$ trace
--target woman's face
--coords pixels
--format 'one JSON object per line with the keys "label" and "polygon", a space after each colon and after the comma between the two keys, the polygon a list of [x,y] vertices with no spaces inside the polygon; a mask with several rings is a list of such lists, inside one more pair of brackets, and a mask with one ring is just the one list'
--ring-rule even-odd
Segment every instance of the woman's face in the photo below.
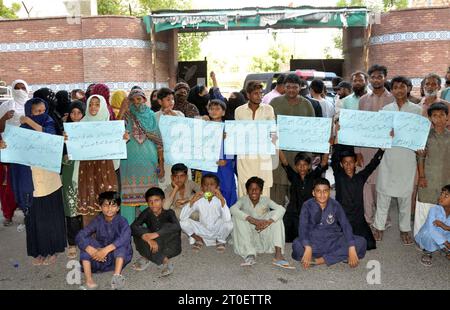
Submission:
{"label": "woman's face", "polygon": [[17,83],[14,87],[15,90],[22,90],[26,92],[27,91],[25,85],[22,83]]}
{"label": "woman's face", "polygon": [[44,114],[46,109],[44,103],[39,103],[37,104],[33,104],[31,108],[31,114],[34,116],[36,116]]}
{"label": "woman's face", "polygon": [[89,112],[92,116],[96,116],[98,113],[100,109],[100,100],[96,97],[94,97],[90,100],[89,105]]}
{"label": "woman's face", "polygon": [[70,119],[74,122],[78,122],[83,118],[83,114],[82,113],[78,108],[74,108],[70,113]]}
{"label": "woman's face", "polygon": [[135,96],[131,98],[131,102],[136,106],[140,106],[142,104],[146,102],[146,99],[141,96]]}

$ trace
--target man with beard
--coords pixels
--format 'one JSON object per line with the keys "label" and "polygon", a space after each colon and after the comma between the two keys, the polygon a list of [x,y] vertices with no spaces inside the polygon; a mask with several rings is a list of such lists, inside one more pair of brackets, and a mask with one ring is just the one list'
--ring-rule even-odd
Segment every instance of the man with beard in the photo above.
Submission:
{"label": "man with beard", "polygon": [[183,82],[180,82],[175,85],[174,91],[175,95],[174,101],[175,99],[175,102],[173,110],[177,110],[182,112],[185,116],[186,117],[193,118],[200,115],[199,111],[196,106],[191,103],[190,104],[187,100],[190,89],[189,85],[188,84]]}
{"label": "man with beard", "polygon": [[[302,96],[298,95],[300,88],[300,78],[294,74],[288,74],[284,81],[286,90],[285,94],[274,98],[271,100],[270,104],[273,108],[275,115],[304,116],[314,117],[315,113],[311,103]],[[286,204],[286,196],[289,200],[289,182],[286,174],[282,166],[278,165],[273,171],[273,184],[270,195],[271,199],[280,205],[285,206]],[[293,167],[295,166],[294,159],[297,152],[289,151],[285,151],[284,153],[289,164]]]}
{"label": "man with beard", "polygon": [[[436,74],[432,73],[425,76],[424,81],[424,91],[425,97],[421,100],[420,104],[422,107],[422,115],[425,117],[429,117],[427,112],[430,106],[434,103],[438,103],[438,102],[446,104],[449,109],[450,107],[450,102],[444,100],[438,97],[437,95],[441,87],[441,78]],[[450,118],[447,121],[447,128],[450,128]]]}
{"label": "man with beard", "polygon": [[342,101],[342,108],[346,109],[359,110],[359,102],[361,97],[367,93],[367,76],[364,72],[360,71],[355,71],[357,72],[352,73],[351,78],[353,94],[345,97]]}
{"label": "man with beard", "polygon": [[[362,96],[359,101],[359,110],[377,112],[383,109],[387,105],[395,101],[393,96],[384,86],[387,76],[387,67],[376,64],[369,68],[368,73],[369,77],[369,81],[372,87],[373,91]],[[378,167],[367,180],[364,189],[364,201],[365,217],[368,224],[373,224],[376,207],[376,203],[377,199],[375,186],[378,173]],[[374,157],[377,151],[375,148],[366,148],[356,147],[355,152],[357,155],[357,160],[358,166],[365,168],[369,163],[370,159]],[[387,221],[387,227],[391,226],[389,217]]]}

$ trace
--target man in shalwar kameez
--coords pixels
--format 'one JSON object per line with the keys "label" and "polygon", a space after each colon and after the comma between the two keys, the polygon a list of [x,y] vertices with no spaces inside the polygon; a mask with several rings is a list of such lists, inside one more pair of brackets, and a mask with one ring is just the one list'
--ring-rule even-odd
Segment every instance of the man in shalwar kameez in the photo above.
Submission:
{"label": "man in shalwar kameez", "polygon": [[366,240],[362,237],[353,235],[352,228],[341,205],[335,200],[330,198],[330,184],[328,180],[322,178],[316,180],[313,191],[314,198],[307,200],[304,204],[300,214],[299,231],[299,235],[294,241],[292,245],[293,249],[292,256],[295,260],[300,261],[305,269],[312,265],[316,265],[325,264],[329,266],[347,260],[350,267],[356,267],[360,259],[364,257],[366,252]]}
{"label": "man in shalwar kameez", "polygon": [[234,252],[244,258],[245,262],[240,266],[252,266],[255,262],[257,253],[275,253],[274,258],[272,263],[279,267],[290,269],[294,269],[284,257],[285,235],[283,220],[285,210],[282,206],[277,204],[267,197],[261,196],[262,191],[264,187],[264,181],[257,177],[252,177],[246,183],[247,195],[239,199],[230,209],[232,215],[233,225],[233,229],[232,233]]}

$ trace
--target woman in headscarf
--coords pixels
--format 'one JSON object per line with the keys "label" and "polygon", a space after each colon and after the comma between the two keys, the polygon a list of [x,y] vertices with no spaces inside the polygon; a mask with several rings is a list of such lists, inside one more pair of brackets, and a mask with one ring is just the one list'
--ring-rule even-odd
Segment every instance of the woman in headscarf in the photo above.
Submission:
{"label": "woman in headscarf", "polygon": [[[73,180],[78,183],[78,205],[77,214],[82,215],[83,227],[86,227],[92,220],[96,216],[102,211],[97,204],[98,195],[103,192],[108,191],[118,191],[118,183],[113,160],[90,160],[86,161],[76,161],[73,176]],[[99,95],[93,95],[87,99],[87,108],[85,116],[81,120],[82,122],[103,121],[109,121],[110,117],[105,98]]]}
{"label": "woman in headscarf", "polygon": [[93,83],[89,85],[86,90],[84,100],[82,101],[86,102],[87,100],[92,94],[93,87],[97,84]]}
{"label": "woman in headscarf", "polygon": [[130,141],[127,144],[127,159],[121,161],[120,170],[122,194],[121,215],[125,217],[130,224],[136,219],[136,207],[141,207],[141,210],[148,208],[144,194],[150,188],[158,185],[158,175],[157,170],[159,167],[159,176],[164,176],[164,165],[162,153],[162,142],[154,112],[144,103],[147,101],[145,93],[137,89],[130,92],[128,99],[130,103],[129,109],[124,115],[127,131],[131,133]]}
{"label": "woman in headscarf", "polygon": [[203,85],[197,85],[191,89],[188,96],[187,101],[195,105],[199,111],[200,115],[201,116],[208,115],[207,106],[208,102],[210,98],[210,95],[207,88]]}
{"label": "woman in headscarf", "polygon": [[[64,252],[66,245],[66,234],[62,196],[62,186],[60,177],[58,173],[52,172],[39,168],[26,166],[18,164],[12,164],[11,168],[13,188],[18,203],[24,212],[25,216],[27,251],[28,255],[34,257],[33,261],[33,265],[47,265],[55,263],[57,253]],[[48,107],[46,102],[38,97],[27,101],[25,105],[25,116],[20,117],[21,127],[27,129],[52,134],[56,133],[54,120],[48,115]]]}
{"label": "woman in headscarf", "polygon": [[[5,102],[0,105],[0,133],[3,133],[6,124],[14,126],[20,126],[20,117],[24,115],[25,111],[24,107],[28,97],[29,88],[26,82],[22,80],[15,80],[11,86],[13,99]],[[3,213],[4,220],[3,225],[8,226],[12,225],[12,219],[17,206],[11,183],[9,164],[0,163],[0,201]]]}
{"label": "woman in headscarf", "polygon": [[114,92],[111,97],[111,106],[115,115],[116,120],[117,119],[121,119],[119,117],[119,113],[124,100],[127,98],[127,93],[123,90],[118,90]]}
{"label": "woman in headscarf", "polygon": [[56,134],[58,135],[62,135],[63,131],[63,121],[62,117],[58,112],[56,108],[57,106],[57,102],[56,95],[51,89],[47,88],[41,88],[39,89],[33,93],[33,98],[38,98],[42,99],[47,102],[48,106],[48,115],[54,120],[55,124]]}
{"label": "woman in headscarf", "polygon": [[[69,247],[67,257],[71,259],[75,258],[77,253],[75,239],[76,235],[82,228],[82,220],[81,215],[79,215],[77,211],[78,201],[78,184],[73,179],[75,165],[75,161],[68,159],[68,155],[66,154],[63,159],[62,166],[62,174],[61,178],[63,187],[62,192],[63,194],[64,210],[66,218],[67,236]],[[68,110],[69,113],[66,122],[79,122],[85,116],[84,103],[79,100],[74,100],[71,104]]]}
{"label": "woman in headscarf", "polygon": [[71,104],[71,100],[69,92],[65,90],[61,90],[56,93],[55,97],[56,99],[56,103],[55,114],[58,114],[59,118],[61,118],[64,123],[67,120]]}
{"label": "woman in headscarf", "polygon": [[236,108],[242,105],[246,102],[246,100],[244,96],[241,92],[232,92],[229,97],[229,98],[227,102],[227,107],[225,115],[225,120],[233,120],[235,119],[234,115]]}
{"label": "woman in headscarf", "polygon": [[112,108],[110,104],[110,91],[109,87],[105,84],[99,83],[100,84],[95,84],[92,89],[91,95],[99,95],[103,97],[105,99],[110,116],[110,120],[115,120],[115,115]]}

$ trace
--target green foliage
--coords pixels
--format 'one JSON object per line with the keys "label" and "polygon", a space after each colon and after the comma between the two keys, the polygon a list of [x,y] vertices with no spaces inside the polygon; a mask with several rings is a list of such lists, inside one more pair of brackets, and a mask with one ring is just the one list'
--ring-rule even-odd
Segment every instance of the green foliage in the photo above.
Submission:
{"label": "green foliage", "polygon": [[140,6],[142,7],[144,14],[148,14],[151,10],[151,12],[158,10],[165,10],[169,9],[176,10],[182,10],[189,9],[191,8],[191,4],[190,0],[139,0]]}
{"label": "green foliage", "polygon": [[280,45],[275,45],[268,49],[267,54],[256,56],[253,57],[250,67],[251,72],[259,73],[260,72],[273,72],[280,71],[289,61],[289,51],[287,47]]}
{"label": "green foliage", "polygon": [[124,4],[122,0],[97,0],[97,6],[98,14],[101,15],[127,15],[130,13],[126,4]]}
{"label": "green foliage", "polygon": [[0,0],[0,17],[5,18],[12,19],[17,18],[19,17],[15,14],[20,10],[21,7],[19,3],[12,3],[11,7],[7,7],[3,2],[3,0]]}
{"label": "green foliage", "polygon": [[[408,7],[408,0],[383,0],[383,9],[384,11],[388,11],[391,9],[403,9]],[[363,0],[338,0],[335,6],[342,7],[362,6],[366,6],[366,2]]]}
{"label": "green foliage", "polygon": [[178,33],[178,61],[190,61],[199,60],[201,49],[201,45],[202,41],[206,38],[207,34],[208,33],[202,32],[198,33]]}

